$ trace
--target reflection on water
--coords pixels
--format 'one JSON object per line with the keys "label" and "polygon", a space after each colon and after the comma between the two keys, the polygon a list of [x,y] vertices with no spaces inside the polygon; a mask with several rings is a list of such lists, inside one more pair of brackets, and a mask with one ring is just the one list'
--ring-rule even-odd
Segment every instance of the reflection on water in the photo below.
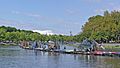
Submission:
{"label": "reflection on water", "polygon": [[12,47],[0,47],[0,68],[120,68],[120,58],[116,57],[112,57],[98,56],[80,55],[75,55],[67,54],[63,54],[51,52],[44,52],[33,50],[25,50],[20,48],[16,46]]}

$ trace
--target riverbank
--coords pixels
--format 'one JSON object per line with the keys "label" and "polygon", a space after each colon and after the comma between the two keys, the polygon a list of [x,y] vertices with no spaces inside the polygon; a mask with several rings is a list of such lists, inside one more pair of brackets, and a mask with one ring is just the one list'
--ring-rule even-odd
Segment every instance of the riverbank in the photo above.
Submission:
{"label": "riverbank", "polygon": [[105,50],[110,51],[120,52],[120,45],[104,45],[105,49]]}
{"label": "riverbank", "polygon": [[0,46],[17,46],[19,44],[13,43],[3,43],[5,44],[1,43],[3,44],[0,43]]}
{"label": "riverbank", "polygon": [[[105,43],[103,44],[102,44],[105,49],[104,51],[111,51],[120,52],[120,43]],[[78,47],[79,47],[80,43],[78,44],[69,44],[66,46]],[[100,50],[101,50],[101,49],[100,48]]]}

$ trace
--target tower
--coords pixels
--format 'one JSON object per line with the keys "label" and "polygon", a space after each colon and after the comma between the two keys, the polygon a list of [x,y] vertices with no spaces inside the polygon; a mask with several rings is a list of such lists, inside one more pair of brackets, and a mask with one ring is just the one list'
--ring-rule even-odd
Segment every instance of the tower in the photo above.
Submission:
{"label": "tower", "polygon": [[72,31],[70,31],[70,36],[74,36],[72,34]]}

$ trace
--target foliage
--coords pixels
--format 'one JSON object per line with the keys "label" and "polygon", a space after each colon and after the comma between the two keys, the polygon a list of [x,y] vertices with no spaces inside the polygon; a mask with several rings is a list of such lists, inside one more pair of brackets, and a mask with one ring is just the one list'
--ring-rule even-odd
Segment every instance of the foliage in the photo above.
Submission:
{"label": "foliage", "polygon": [[113,11],[109,13],[108,11],[105,11],[103,17],[102,15],[98,15],[90,17],[88,20],[88,22],[86,22],[82,28],[82,32],[78,35],[76,36],[80,39],[77,39],[80,41],[86,38],[92,39],[93,41],[93,39],[96,40],[106,42],[112,41],[116,41],[116,43],[119,39],[120,41],[120,12],[118,11]]}
{"label": "foliage", "polygon": [[46,41],[50,41],[48,40],[54,41],[58,40],[59,41],[72,41],[73,39],[73,35],[72,37],[63,35],[43,35],[39,33],[26,30],[23,30],[17,29],[13,27],[9,27],[1,26],[0,29],[0,41],[6,41],[19,42],[24,40],[29,41],[44,41],[42,42]]}

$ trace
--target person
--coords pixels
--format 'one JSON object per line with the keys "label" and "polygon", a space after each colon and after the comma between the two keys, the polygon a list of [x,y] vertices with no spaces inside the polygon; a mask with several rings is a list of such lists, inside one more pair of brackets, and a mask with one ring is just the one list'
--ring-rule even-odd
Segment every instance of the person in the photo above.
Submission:
{"label": "person", "polygon": [[88,50],[87,48],[85,52],[89,52],[89,48]]}
{"label": "person", "polygon": [[74,52],[76,52],[76,48],[74,48]]}
{"label": "person", "polygon": [[43,45],[42,49],[43,47],[43,51],[44,49],[45,51],[46,45]]}
{"label": "person", "polygon": [[64,48],[65,49],[66,49],[65,45]]}

